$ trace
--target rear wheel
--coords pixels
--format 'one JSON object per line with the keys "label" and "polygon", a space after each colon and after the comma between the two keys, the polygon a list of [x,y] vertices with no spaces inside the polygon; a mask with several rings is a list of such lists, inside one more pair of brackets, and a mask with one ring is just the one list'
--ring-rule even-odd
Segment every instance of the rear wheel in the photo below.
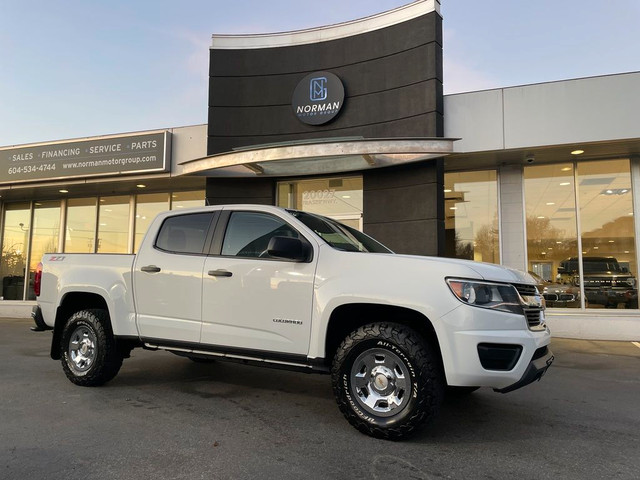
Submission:
{"label": "rear wheel", "polygon": [[70,317],[63,330],[60,348],[61,352],[61,362],[67,378],[76,385],[85,386],[96,386],[104,384],[114,378],[122,365],[123,357],[117,346],[109,324],[108,313],[102,309],[78,311]]}
{"label": "rear wheel", "polygon": [[444,381],[438,359],[420,335],[406,326],[392,323],[377,323],[364,326],[353,332],[340,345],[334,358],[332,370],[333,389],[339,408],[351,424],[362,432],[375,437],[396,440],[408,436],[437,415],[444,393]]}

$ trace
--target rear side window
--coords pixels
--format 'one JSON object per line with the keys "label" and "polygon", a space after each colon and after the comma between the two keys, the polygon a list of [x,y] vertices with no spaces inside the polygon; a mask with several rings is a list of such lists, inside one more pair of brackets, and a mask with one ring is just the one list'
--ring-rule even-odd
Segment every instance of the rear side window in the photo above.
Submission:
{"label": "rear side window", "polygon": [[193,214],[169,217],[163,222],[155,244],[157,248],[168,252],[190,254],[202,254],[213,213],[201,213],[199,214]]}
{"label": "rear side window", "polygon": [[299,238],[299,233],[281,219],[268,214],[253,212],[234,212],[231,216],[225,234],[221,255],[256,258],[270,258],[266,251],[271,238],[279,236]]}

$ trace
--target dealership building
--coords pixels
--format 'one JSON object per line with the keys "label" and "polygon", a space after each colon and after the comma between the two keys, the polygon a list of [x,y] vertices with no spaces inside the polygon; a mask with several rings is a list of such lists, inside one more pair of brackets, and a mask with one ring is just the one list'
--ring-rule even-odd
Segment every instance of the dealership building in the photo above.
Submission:
{"label": "dealership building", "polygon": [[442,19],[438,0],[420,0],[388,12],[341,24],[285,33],[250,35],[213,35],[210,56],[208,124],[42,143],[0,147],[1,316],[27,316],[34,304],[33,274],[43,252],[135,253],[153,217],[162,210],[229,203],[269,204],[324,214],[368,233],[398,253],[445,256],[494,263],[534,273],[547,301],[547,320],[554,335],[578,338],[640,340],[640,314],[637,288],[640,228],[640,134],[640,72],[504,88],[443,96]]}

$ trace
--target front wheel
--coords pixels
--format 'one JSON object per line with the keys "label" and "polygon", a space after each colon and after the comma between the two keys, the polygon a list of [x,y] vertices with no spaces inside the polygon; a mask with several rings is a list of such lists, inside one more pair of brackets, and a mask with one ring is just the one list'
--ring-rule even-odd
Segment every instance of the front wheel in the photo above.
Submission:
{"label": "front wheel", "polygon": [[350,423],[360,431],[374,437],[396,440],[408,436],[437,415],[444,395],[444,383],[440,363],[435,355],[420,335],[406,326],[392,323],[377,323],[364,326],[353,332],[342,342],[335,355],[332,370],[333,389],[339,408]]}
{"label": "front wheel", "polygon": [[108,321],[108,313],[101,309],[77,311],[68,320],[64,328],[61,341],[61,362],[67,378],[76,385],[85,386],[96,386],[104,384],[115,377],[122,365],[123,357],[117,346]]}

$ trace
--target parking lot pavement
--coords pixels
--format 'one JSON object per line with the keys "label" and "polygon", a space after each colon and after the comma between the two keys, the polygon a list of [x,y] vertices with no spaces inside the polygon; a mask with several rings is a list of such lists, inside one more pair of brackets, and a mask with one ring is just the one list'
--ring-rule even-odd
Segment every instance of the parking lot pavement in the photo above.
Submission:
{"label": "parking lot pavement", "polygon": [[65,378],[59,362],[49,359],[50,332],[32,333],[29,320],[0,319],[0,479],[54,479],[58,478],[107,479],[396,479],[636,479],[640,477],[640,349],[631,343],[552,340],[556,361],[541,382],[503,396],[486,388],[446,404],[439,418],[419,435],[404,442],[379,441],[360,434],[343,419],[333,400],[329,377],[223,363],[199,364],[167,353],[135,350],[115,379],[102,388],[77,388]]}

